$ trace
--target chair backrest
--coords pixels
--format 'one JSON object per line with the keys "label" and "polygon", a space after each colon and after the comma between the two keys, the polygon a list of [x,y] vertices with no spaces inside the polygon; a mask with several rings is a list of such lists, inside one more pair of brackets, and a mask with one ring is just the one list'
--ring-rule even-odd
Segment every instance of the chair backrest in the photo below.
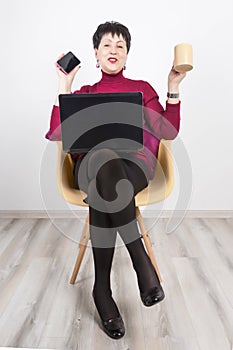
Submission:
{"label": "chair backrest", "polygon": [[[148,187],[137,194],[135,198],[136,206],[142,206],[162,201],[171,193],[174,185],[174,177],[173,162],[171,150],[171,140],[161,140],[158,155],[158,160],[154,177],[149,183]],[[87,196],[82,191],[74,188],[73,163],[71,156],[63,152],[62,147],[62,141],[57,141],[58,148],[57,161],[57,186],[59,192],[66,202],[80,206],[89,206],[82,200]]]}

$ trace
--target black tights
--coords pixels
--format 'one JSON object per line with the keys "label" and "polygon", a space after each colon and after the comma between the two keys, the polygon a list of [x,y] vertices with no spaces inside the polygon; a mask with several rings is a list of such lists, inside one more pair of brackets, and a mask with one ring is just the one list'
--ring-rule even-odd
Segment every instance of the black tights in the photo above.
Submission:
{"label": "black tights", "polygon": [[88,196],[85,200],[89,204],[90,220],[90,235],[92,246],[95,270],[95,280],[93,290],[93,295],[97,309],[102,319],[106,320],[119,316],[119,311],[112,297],[112,293],[110,283],[110,275],[117,233],[118,231],[126,246],[131,258],[133,266],[136,271],[140,293],[143,293],[148,291],[159,284],[158,278],[150,259],[145,251],[137,224],[135,203],[134,196],[140,191],[148,185],[148,179],[147,170],[143,162],[137,159],[125,155],[122,157],[114,151],[107,149],[103,149],[88,153],[83,159],[78,161],[75,166],[74,172],[76,187],[86,192]]}

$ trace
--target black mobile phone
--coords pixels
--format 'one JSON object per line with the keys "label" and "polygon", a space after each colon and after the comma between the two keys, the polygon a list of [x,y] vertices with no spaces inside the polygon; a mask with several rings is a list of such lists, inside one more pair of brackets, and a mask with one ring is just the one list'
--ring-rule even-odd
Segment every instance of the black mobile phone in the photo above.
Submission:
{"label": "black mobile phone", "polygon": [[67,74],[71,72],[75,67],[81,63],[81,62],[72,52],[68,52],[67,54],[62,57],[62,58],[57,61],[57,66],[58,64],[59,69],[63,71],[63,73]]}

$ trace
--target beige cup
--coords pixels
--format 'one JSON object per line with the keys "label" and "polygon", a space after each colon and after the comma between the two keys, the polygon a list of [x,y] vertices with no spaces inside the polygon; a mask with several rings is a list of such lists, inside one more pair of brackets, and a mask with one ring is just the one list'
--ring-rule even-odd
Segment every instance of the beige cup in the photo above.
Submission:
{"label": "beige cup", "polygon": [[193,52],[192,47],[190,44],[184,43],[183,43],[176,45],[174,48],[174,68],[177,72],[181,72],[181,73],[189,71],[193,69]]}

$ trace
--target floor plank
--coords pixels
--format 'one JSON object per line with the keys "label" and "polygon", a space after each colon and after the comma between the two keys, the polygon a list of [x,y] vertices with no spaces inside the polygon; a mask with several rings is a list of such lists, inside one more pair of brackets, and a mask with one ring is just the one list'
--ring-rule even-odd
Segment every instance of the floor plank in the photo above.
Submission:
{"label": "floor plank", "polygon": [[[218,305],[212,296],[213,291],[209,288],[210,286],[207,279],[207,274],[203,267],[203,263],[196,258],[173,258],[174,265],[175,265],[182,289],[186,305],[191,318],[192,318],[192,322],[200,348],[202,350],[220,349],[231,350],[231,339],[228,339],[225,328],[219,315]],[[220,298],[219,302],[223,302]]]}
{"label": "floor plank", "polygon": [[[37,339],[31,336],[31,325],[37,321],[37,305],[40,301],[42,290],[41,286],[44,282],[47,273],[48,267],[51,262],[51,258],[39,258],[34,260],[26,272],[21,282],[15,292],[3,314],[0,319],[0,333],[1,345],[8,346],[15,346],[24,347],[28,345],[28,338],[30,338],[30,346],[37,343]],[[41,333],[41,325],[37,324],[37,332]]]}

